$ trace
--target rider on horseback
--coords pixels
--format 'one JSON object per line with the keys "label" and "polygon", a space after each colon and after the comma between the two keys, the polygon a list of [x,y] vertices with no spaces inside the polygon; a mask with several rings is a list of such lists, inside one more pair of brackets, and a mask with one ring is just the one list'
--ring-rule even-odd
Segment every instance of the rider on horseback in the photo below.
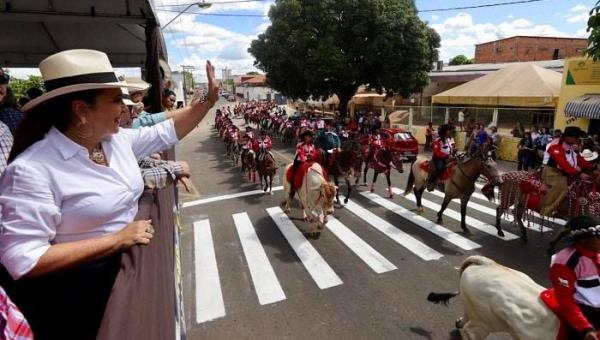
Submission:
{"label": "rider on horseback", "polygon": [[261,133],[261,137],[259,137],[258,144],[258,161],[260,162],[267,153],[269,153],[272,148],[272,141],[268,134],[266,130],[262,130]]}
{"label": "rider on horseback", "polygon": [[292,177],[290,192],[289,196],[292,198],[294,197],[296,189],[294,185],[294,179],[298,169],[302,164],[306,162],[310,162],[314,161],[318,159],[319,154],[316,148],[313,143],[313,133],[311,130],[307,130],[302,133],[300,137],[302,142],[298,143],[296,149],[296,153],[293,164],[292,168],[291,179]]}
{"label": "rider on horseback", "polygon": [[554,140],[547,146],[543,161],[542,180],[549,188],[547,193],[542,199],[540,203],[540,213],[545,216],[549,216],[553,215],[559,206],[561,201],[566,197],[568,189],[568,179],[582,174],[582,169],[591,170],[592,164],[586,161],[580,154],[576,152],[576,146],[585,134],[579,127],[571,126],[565,128],[564,132],[560,138]]}
{"label": "rider on horseback", "polygon": [[242,158],[245,157],[246,153],[250,152],[249,151],[254,149],[254,145],[255,143],[254,138],[253,131],[252,127],[248,126],[247,125],[245,135],[243,136],[242,145]]}
{"label": "rider on horseback", "polygon": [[447,162],[452,159],[454,152],[453,144],[450,140],[450,130],[448,125],[444,124],[439,129],[438,137],[433,143],[433,153],[431,161],[432,168],[427,182],[427,190],[430,192],[434,190],[438,178],[445,170],[447,166]]}
{"label": "rider on horseback", "polygon": [[327,123],[324,130],[320,130],[319,134],[317,138],[317,146],[323,150],[324,158],[324,166],[329,166],[329,162],[331,158],[332,153],[340,150],[341,146],[340,138],[339,137],[330,123]]}
{"label": "rider on horseback", "polygon": [[369,139],[369,147],[368,145],[369,151],[367,160],[368,162],[372,161],[374,156],[377,151],[381,149],[384,145],[383,141],[380,134],[378,130],[371,130],[371,135]]}
{"label": "rider on horseback", "polygon": [[550,251],[554,252],[554,247],[564,236],[569,236],[574,243],[552,256],[550,275],[553,288],[542,292],[541,299],[555,312],[564,323],[560,329],[558,339],[586,339],[599,339],[598,331],[600,326],[600,218],[593,216],[580,216],[572,219],[567,223],[566,227],[550,244]]}

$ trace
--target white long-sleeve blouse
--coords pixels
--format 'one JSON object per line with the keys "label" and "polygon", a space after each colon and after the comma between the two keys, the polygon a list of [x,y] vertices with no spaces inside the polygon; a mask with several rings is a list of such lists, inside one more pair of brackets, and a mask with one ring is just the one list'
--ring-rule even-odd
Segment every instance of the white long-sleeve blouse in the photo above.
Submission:
{"label": "white long-sleeve blouse", "polygon": [[88,239],[117,232],[133,221],[138,209],[138,202],[144,187],[137,162],[138,158],[169,148],[178,142],[173,120],[169,119],[155,126],[138,129],[121,129],[101,143],[108,161],[108,167],[91,162],[87,149],[69,139],[55,128],[51,129],[44,139],[31,146],[8,166],[0,179],[0,261],[15,280],[29,272],[52,244]]}

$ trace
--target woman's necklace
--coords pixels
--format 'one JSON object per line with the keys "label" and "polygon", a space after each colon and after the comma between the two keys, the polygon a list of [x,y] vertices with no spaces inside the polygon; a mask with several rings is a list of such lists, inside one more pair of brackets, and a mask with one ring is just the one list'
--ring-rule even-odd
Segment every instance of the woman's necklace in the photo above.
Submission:
{"label": "woman's necklace", "polygon": [[95,163],[104,165],[105,164],[106,164],[105,156],[103,152],[101,144],[98,144],[97,146],[93,148],[90,154],[90,159]]}

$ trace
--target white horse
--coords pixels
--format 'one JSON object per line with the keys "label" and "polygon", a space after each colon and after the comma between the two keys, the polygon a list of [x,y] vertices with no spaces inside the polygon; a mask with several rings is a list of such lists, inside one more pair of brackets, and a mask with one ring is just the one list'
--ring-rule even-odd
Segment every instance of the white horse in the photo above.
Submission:
{"label": "white horse", "polygon": [[[310,167],[302,179],[302,185],[296,189],[296,194],[301,206],[304,221],[311,222],[308,232],[310,237],[318,238],[327,221],[327,215],[334,213],[334,200],[337,189],[335,185],[327,180],[323,175],[324,171],[320,164],[315,162]],[[290,208],[289,195],[291,188],[291,184],[287,179],[287,174],[293,164],[289,164],[285,169],[284,176],[284,201],[280,204],[285,213],[289,214],[291,210]]]}
{"label": "white horse", "polygon": [[464,316],[456,321],[456,326],[459,330],[462,339],[469,340],[485,339],[489,334],[497,332],[507,332],[515,339],[524,340],[547,340],[556,339],[559,329],[559,320],[553,312],[540,298],[540,293],[546,289],[539,285],[528,276],[523,273],[501,265],[488,258],[481,256],[471,256],[463,262],[460,272],[460,292],[450,293],[429,293],[428,300],[432,302],[447,304],[450,298],[462,294],[465,311]]}

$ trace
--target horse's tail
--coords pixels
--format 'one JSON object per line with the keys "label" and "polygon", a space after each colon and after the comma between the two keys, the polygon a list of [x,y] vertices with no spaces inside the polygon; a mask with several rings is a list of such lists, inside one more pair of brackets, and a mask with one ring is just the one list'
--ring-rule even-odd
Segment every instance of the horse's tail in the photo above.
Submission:
{"label": "horse's tail", "polygon": [[[427,300],[433,303],[437,304],[441,304],[447,306],[450,300],[451,299],[461,294],[459,290],[454,292],[438,293],[432,292],[428,295]],[[469,267],[473,265],[484,265],[495,264],[494,260],[481,256],[474,255],[476,256],[471,256],[464,260],[462,264],[459,272],[461,276],[465,270]]]}
{"label": "horse's tail", "polygon": [[409,195],[414,185],[415,179],[415,177],[413,171],[413,167],[411,163],[411,169],[408,178],[404,194],[405,196]]}

